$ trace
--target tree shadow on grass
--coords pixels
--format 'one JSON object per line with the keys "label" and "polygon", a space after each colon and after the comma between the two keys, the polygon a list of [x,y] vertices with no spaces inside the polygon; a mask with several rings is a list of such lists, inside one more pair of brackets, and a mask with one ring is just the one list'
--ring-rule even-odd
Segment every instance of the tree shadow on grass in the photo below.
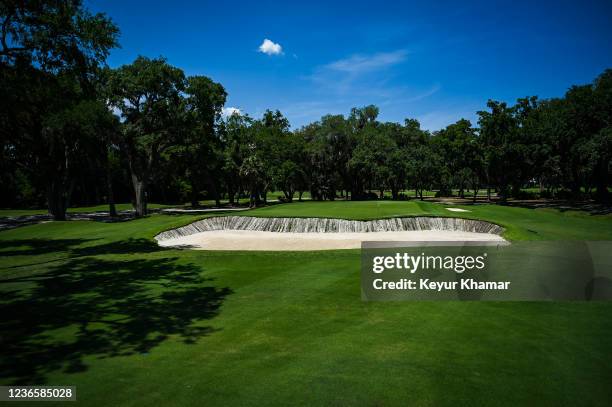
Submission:
{"label": "tree shadow on grass", "polygon": [[[143,239],[117,242],[82,248],[77,247],[75,242],[52,243],[38,248],[39,253],[49,248],[66,251],[69,257],[67,261],[46,267],[44,273],[1,280],[3,295],[0,299],[0,355],[0,376],[18,384],[44,384],[48,374],[55,371],[78,372],[87,369],[85,359],[91,357],[101,358],[146,353],[170,337],[188,344],[215,331],[207,322],[216,316],[225,297],[231,293],[230,288],[215,288],[212,280],[202,277],[202,269],[197,265],[180,263],[177,257],[153,258],[147,257],[125,261],[85,256],[110,254],[147,253],[153,250],[152,243]],[[25,288],[13,291],[10,283],[27,284]]]}
{"label": "tree shadow on grass", "polygon": [[99,244],[90,244],[101,239],[25,239],[0,241],[0,256],[30,256],[54,253],[61,253],[66,252],[69,257],[109,254],[148,253],[163,250],[157,243],[149,239],[137,238],[128,239]]}
{"label": "tree shadow on grass", "polygon": [[25,239],[9,241],[0,241],[0,258],[4,257],[8,258],[16,256],[33,256],[51,254],[56,254],[52,258],[34,262],[22,263],[18,262],[4,267],[8,269],[41,265],[83,256],[93,256],[109,254],[118,255],[136,253],[149,253],[166,250],[150,240],[141,238],[139,239],[130,238],[125,240],[98,244],[91,244],[100,239]]}
{"label": "tree shadow on grass", "polygon": [[606,215],[612,213],[612,204],[608,203],[601,203],[589,201],[552,200],[541,200],[533,201],[515,200],[505,203],[508,206],[520,207],[530,209],[540,209],[544,208],[555,209],[560,212],[573,211],[579,211],[587,213],[590,215]]}
{"label": "tree shadow on grass", "polygon": [[0,257],[25,256],[31,256],[42,255],[52,253],[60,253],[65,252],[84,244],[96,240],[94,239],[41,239],[35,238],[33,239],[0,240]]}

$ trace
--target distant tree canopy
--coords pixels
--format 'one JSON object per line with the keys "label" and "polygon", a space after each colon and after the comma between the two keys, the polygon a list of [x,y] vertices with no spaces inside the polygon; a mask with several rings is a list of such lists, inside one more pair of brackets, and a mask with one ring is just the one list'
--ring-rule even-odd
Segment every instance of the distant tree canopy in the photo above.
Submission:
{"label": "distant tree canopy", "polygon": [[245,197],[253,207],[266,202],[270,191],[280,191],[280,199],[290,202],[308,191],[314,200],[383,198],[386,190],[392,199],[411,199],[404,191],[413,190],[414,197],[423,199],[424,191],[434,190],[440,195],[476,196],[479,190],[495,191],[501,201],[521,196],[526,186],[539,188],[540,196],[609,201],[612,150],[612,70],[606,70],[590,85],[572,86],[562,98],[542,100],[532,96],[520,99],[513,105],[491,99],[478,115],[478,124],[462,119],[434,133],[421,129],[418,120],[406,119],[403,124],[379,121],[379,108],[373,105],[352,109],[348,115],[328,115],[295,131],[280,111],[266,111],[260,119],[238,114],[221,117],[227,94],[222,85],[204,76],[187,77],[180,68],[172,66],[163,58],[138,57],[133,63],[112,70],[104,64],[110,49],[117,45],[118,29],[105,15],[88,13],[81,1],[11,1],[1,3],[0,74],[0,206],[21,207],[45,205],[56,219],[64,219],[67,206],[108,203],[114,213],[114,200],[131,200],[139,217],[147,214],[147,201],[198,204],[202,199],[227,200],[232,204]]}

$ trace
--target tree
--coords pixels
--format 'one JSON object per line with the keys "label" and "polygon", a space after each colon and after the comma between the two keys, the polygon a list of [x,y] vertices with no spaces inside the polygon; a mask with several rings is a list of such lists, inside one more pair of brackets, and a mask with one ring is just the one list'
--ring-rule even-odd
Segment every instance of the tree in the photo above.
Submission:
{"label": "tree", "polygon": [[430,189],[432,185],[439,176],[439,171],[442,166],[442,160],[440,156],[433,151],[430,145],[425,144],[415,147],[408,159],[407,167],[408,169],[408,176],[417,196],[423,201],[423,191]]}
{"label": "tree", "polygon": [[177,149],[179,161],[185,166],[185,171],[191,187],[191,203],[193,207],[198,206],[200,186],[205,183],[211,187],[217,206],[219,206],[218,181],[223,161],[220,140],[217,133],[217,126],[227,94],[222,85],[204,76],[192,76],[187,79],[187,86],[185,91],[187,95],[188,124],[189,128],[185,133],[185,138]]}
{"label": "tree", "polygon": [[340,178],[337,171],[338,165],[335,159],[332,144],[330,140],[334,137],[329,117],[326,116],[322,118],[322,122],[316,122],[302,128],[297,134],[303,139],[305,146],[304,150],[305,160],[305,170],[310,190],[311,198],[316,200],[335,199],[336,191],[340,182]]}
{"label": "tree", "polygon": [[292,202],[294,194],[302,184],[305,177],[304,170],[300,166],[302,160],[303,149],[304,151],[303,139],[292,133],[288,133],[279,140],[278,148],[279,162],[274,170],[273,181],[275,185],[283,191],[284,199],[288,202]]}
{"label": "tree", "polygon": [[[353,108],[347,121],[350,133],[350,140],[353,145],[352,155],[354,154],[359,144],[364,142],[368,135],[376,134],[378,123],[377,119],[379,112],[379,108],[373,105],[369,105],[361,108]],[[360,163],[364,163],[361,158],[350,164],[351,192],[351,200],[362,199],[366,187],[370,180],[364,179],[355,172],[363,172],[359,167]]]}
{"label": "tree", "polygon": [[92,14],[84,8],[80,0],[67,1],[4,1],[0,6],[1,30],[0,37],[0,83],[3,90],[1,120],[4,125],[1,138],[3,146],[11,145],[14,158],[38,187],[46,190],[49,213],[57,220],[65,219],[65,212],[69,202],[76,160],[81,158],[90,135],[84,135],[76,129],[80,126],[88,126],[84,119],[98,109],[94,108],[96,97],[94,82],[100,65],[104,63],[110,49],[116,45],[118,28],[103,14]]}
{"label": "tree", "polygon": [[131,64],[122,66],[114,71],[109,84],[113,98],[113,106],[119,110],[123,119],[121,147],[127,159],[134,191],[136,217],[141,217],[147,214],[146,191],[153,179],[154,171],[159,162],[160,155],[173,145],[181,143],[185,136],[187,118],[185,112],[185,101],[182,95],[186,85],[183,71],[168,64],[164,58],[151,59],[140,56]]}
{"label": "tree", "polygon": [[362,180],[368,189],[378,189],[381,200],[384,196],[384,192],[390,177],[390,170],[388,166],[388,159],[397,148],[393,140],[387,132],[385,132],[383,126],[368,125],[361,130],[363,136],[358,143],[350,161],[350,165],[356,177]]}
{"label": "tree", "polygon": [[522,158],[521,154],[522,148],[518,143],[512,143],[517,139],[516,135],[518,128],[513,109],[508,107],[506,103],[489,100],[487,106],[491,111],[479,111],[480,139],[484,152],[487,180],[489,188],[492,183],[498,187],[498,193],[502,201],[507,200],[509,193],[509,187],[517,177],[517,165]]}
{"label": "tree", "polygon": [[376,122],[379,112],[379,108],[374,105],[370,105],[360,108],[352,108],[348,121],[349,120],[353,127],[360,130],[364,128],[368,124],[372,124]]}
{"label": "tree", "polygon": [[394,149],[387,158],[387,168],[385,184],[388,186],[391,191],[393,201],[394,200],[398,200],[400,191],[406,187],[406,183],[408,176],[408,162],[403,152],[398,149]]}
{"label": "tree", "polygon": [[255,152],[259,160],[260,171],[257,172],[259,176],[258,189],[257,191],[261,196],[265,204],[267,201],[267,193],[272,185],[280,167],[286,161],[291,159],[288,138],[292,136],[289,130],[289,121],[284,117],[280,111],[276,111],[266,110],[261,120],[255,121],[249,129],[252,133]]}
{"label": "tree", "polygon": [[243,183],[241,177],[241,168],[245,158],[249,155],[249,146],[252,142],[250,136],[250,128],[252,121],[247,115],[243,115],[236,113],[232,113],[225,121],[220,124],[220,135],[223,147],[223,158],[222,170],[228,194],[229,203],[233,205],[236,193],[239,195],[243,188]]}
{"label": "tree", "polygon": [[318,134],[317,136],[319,145],[319,162],[324,165],[320,168],[323,172],[328,173],[329,182],[322,182],[319,184],[328,184],[323,187],[330,199],[335,199],[336,192],[339,188],[342,197],[345,190],[348,197],[349,191],[352,195],[353,185],[353,174],[351,173],[350,162],[356,143],[352,135],[349,123],[342,115],[326,115],[321,118],[320,125],[317,130]]}
{"label": "tree", "polygon": [[262,159],[258,156],[256,152],[253,152],[253,154],[249,155],[243,162],[240,168],[240,174],[246,181],[250,195],[249,196],[249,209],[258,206],[260,201],[260,193],[262,186],[262,180],[265,179],[265,167]]}
{"label": "tree", "polygon": [[610,197],[608,189],[610,184],[612,167],[611,165],[612,157],[612,69],[606,69],[594,82],[595,116],[598,125],[598,129],[594,136],[592,141],[593,147],[592,151],[596,153],[593,159],[595,162],[594,169],[595,173],[594,176],[596,187],[596,198],[601,201],[609,201]]}
{"label": "tree", "polygon": [[60,219],[64,216],[69,203],[77,174],[83,170],[92,158],[98,156],[100,151],[105,152],[106,144],[104,138],[99,136],[111,131],[115,126],[115,119],[104,103],[94,100],[84,100],[84,101],[48,116],[43,120],[43,135],[48,142],[50,147],[48,151],[49,157],[55,157],[48,162],[56,165],[47,169],[54,172],[54,176],[48,181],[47,198],[50,212],[56,219]]}
{"label": "tree", "polygon": [[452,185],[457,186],[459,190],[459,196],[463,198],[465,189],[472,175],[472,170],[476,147],[476,129],[472,128],[470,121],[462,119],[450,125],[436,133],[432,140],[435,149],[441,153],[447,170],[446,180],[440,188],[443,193],[448,195],[452,194]]}

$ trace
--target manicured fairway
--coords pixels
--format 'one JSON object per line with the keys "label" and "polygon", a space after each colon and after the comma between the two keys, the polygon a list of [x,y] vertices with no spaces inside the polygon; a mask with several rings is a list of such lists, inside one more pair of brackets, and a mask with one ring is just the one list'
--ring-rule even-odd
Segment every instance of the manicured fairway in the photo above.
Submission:
{"label": "manicured fairway", "polygon": [[[158,232],[190,222],[197,217],[154,215],[146,219],[112,224],[82,221],[47,223],[0,232],[0,274],[1,334],[0,383],[76,385],[79,402],[88,405],[270,405],[347,404],[370,405],[605,405],[612,397],[612,364],[612,303],[488,303],[466,302],[407,303],[367,303],[360,301],[359,251],[238,253],[159,249],[151,239]],[[507,226],[510,239],[612,239],[612,217],[548,210],[536,210],[482,205],[465,207],[472,211],[458,215],[488,219]],[[317,216],[359,219],[430,214],[456,216],[440,205],[416,202],[304,202],[248,211],[256,216]]]}

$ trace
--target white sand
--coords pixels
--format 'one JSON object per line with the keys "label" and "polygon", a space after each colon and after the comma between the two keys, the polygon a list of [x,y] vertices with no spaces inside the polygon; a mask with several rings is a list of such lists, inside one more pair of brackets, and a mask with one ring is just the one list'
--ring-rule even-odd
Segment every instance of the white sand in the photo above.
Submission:
{"label": "white sand", "polygon": [[469,212],[471,211],[459,208],[447,208],[449,207],[445,208],[449,211],[454,212]]}
{"label": "white sand", "polygon": [[412,231],[390,232],[348,233],[289,233],[241,230],[219,230],[198,233],[191,235],[159,242],[161,246],[168,247],[177,246],[203,250],[290,251],[324,250],[341,249],[353,249],[360,248],[362,241],[492,241],[506,242],[502,237],[494,234],[453,231]]}

